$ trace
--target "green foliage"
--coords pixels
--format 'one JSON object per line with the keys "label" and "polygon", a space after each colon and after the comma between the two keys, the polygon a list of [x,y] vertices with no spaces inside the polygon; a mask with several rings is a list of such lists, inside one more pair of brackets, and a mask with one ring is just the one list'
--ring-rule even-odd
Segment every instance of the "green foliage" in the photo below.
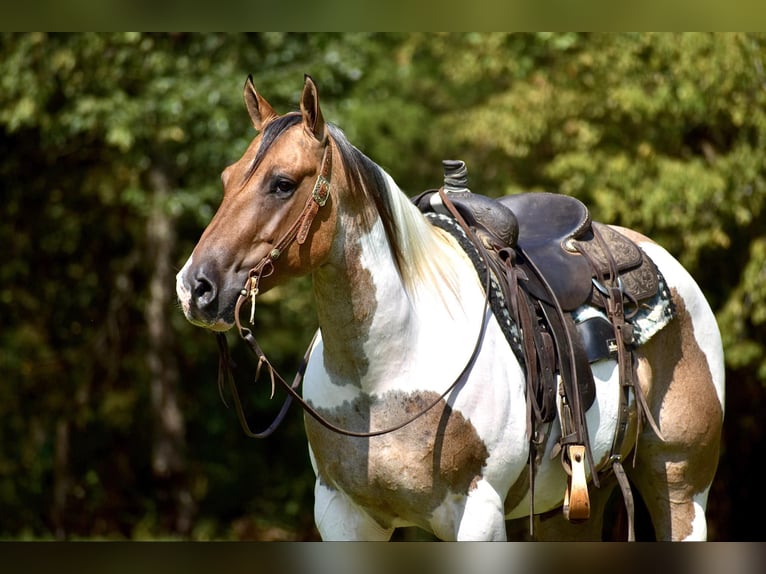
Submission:
{"label": "green foliage", "polygon": [[[325,116],[345,130],[351,141],[381,165],[411,194],[441,185],[441,159],[465,159],[472,190],[492,195],[544,189],[577,196],[591,207],[596,219],[633,227],[661,242],[695,275],[716,310],[724,337],[732,408],[762,405],[766,380],[766,171],[762,152],[766,143],[766,85],[764,36],[755,34],[231,34],[29,34],[0,35],[0,185],[4,205],[0,239],[7,254],[0,265],[0,380],[0,536],[59,536],[236,538],[311,537],[312,480],[299,413],[271,440],[254,443],[243,436],[232,412],[221,406],[215,384],[217,358],[212,336],[190,326],[176,309],[168,309],[166,362],[179,373],[178,396],[186,425],[182,485],[196,505],[192,525],[183,532],[167,521],[178,486],[152,468],[151,454],[157,439],[147,356],[153,350],[145,313],[158,249],[147,238],[147,226],[158,204],[174,230],[171,265],[179,269],[220,201],[219,172],[241,155],[253,134],[240,92],[248,73],[279,113],[296,108],[304,72],[318,81]],[[316,325],[308,279],[283,286],[261,302],[258,313],[259,340],[282,373],[294,370]],[[764,436],[754,415],[730,419],[725,455],[748,460]],[[249,360],[233,337],[243,391],[256,427],[275,411],[266,387],[248,384]],[[721,506],[719,537],[735,535]],[[157,174],[170,184],[170,194],[158,193]]]}

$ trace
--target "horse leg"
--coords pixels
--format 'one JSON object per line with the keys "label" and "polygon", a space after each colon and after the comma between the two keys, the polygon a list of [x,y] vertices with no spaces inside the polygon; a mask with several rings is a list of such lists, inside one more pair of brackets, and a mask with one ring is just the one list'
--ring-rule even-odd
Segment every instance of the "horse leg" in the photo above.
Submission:
{"label": "horse leg", "polygon": [[707,537],[707,527],[705,513],[709,485],[696,493],[690,488],[688,476],[696,471],[688,460],[682,460],[686,456],[679,452],[674,455],[666,449],[662,449],[665,453],[651,456],[638,456],[637,469],[631,473],[631,478],[644,500],[652,520],[657,540],[694,540],[705,541]]}
{"label": "horse leg", "polygon": [[395,529],[383,527],[351,501],[345,494],[327,486],[317,479],[315,486],[315,523],[322,539],[326,541],[388,541]]}
{"label": "horse leg", "polygon": [[626,459],[625,469],[642,498],[650,515],[657,540],[704,540],[707,535],[705,512],[708,492],[717,468],[724,410],[725,378],[721,338],[715,318],[701,291],[687,271],[663,249],[639,234],[619,227],[620,232],[636,241],[660,269],[670,287],[677,314],[669,324],[637,350],[636,378],[646,396],[651,413],[659,425],[664,442],[646,425],[636,444],[636,466]]}
{"label": "horse leg", "polygon": [[723,416],[723,407],[715,389],[722,384],[721,378],[711,366],[717,359],[715,347],[710,347],[704,352],[704,342],[697,342],[690,315],[684,307],[682,298],[677,298],[678,317],[641,348],[637,369],[638,378],[647,395],[650,409],[658,423],[664,440],[657,436],[646,426],[638,439],[635,469],[629,462],[626,469],[644,501],[651,517],[657,540],[705,540],[707,536],[705,512],[708,492],[717,468]]}
{"label": "horse leg", "polygon": [[465,500],[455,533],[455,539],[459,541],[507,541],[502,499],[497,492],[484,478],[477,480],[475,487],[468,494]]}

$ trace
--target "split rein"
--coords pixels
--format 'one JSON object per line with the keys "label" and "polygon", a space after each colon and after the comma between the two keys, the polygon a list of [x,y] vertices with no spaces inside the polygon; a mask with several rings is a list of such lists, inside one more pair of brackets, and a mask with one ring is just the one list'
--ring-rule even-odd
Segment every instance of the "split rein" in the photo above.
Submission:
{"label": "split rein", "polygon": [[[305,412],[330,431],[350,437],[369,438],[394,432],[412,423],[439,404],[470,372],[481,347],[488,319],[489,295],[485,299],[480,331],[474,348],[465,366],[457,377],[438,398],[421,411],[393,426],[380,430],[360,432],[340,427],[329,421],[305,400],[298,391],[304,377],[310,353],[316,338],[316,334],[304,356],[292,384],[287,383],[269,361],[249,328],[242,325],[240,314],[243,306],[247,301],[250,305],[250,326],[254,324],[255,305],[261,279],[273,275],[275,271],[274,263],[285,249],[295,241],[302,245],[305,241],[312,223],[319,209],[324,206],[329,196],[332,165],[332,152],[329,138],[324,152],[321,169],[311,195],[297,220],[275,245],[271,252],[252,268],[235,304],[234,317],[239,334],[258,359],[254,380],[258,381],[264,367],[268,374],[271,382],[273,398],[277,383],[288,393],[279,412],[269,426],[261,432],[254,432],[250,427],[238,391],[233,372],[235,366],[231,358],[225,333],[220,332],[216,334],[219,352],[218,387],[221,399],[228,408],[224,395],[224,386],[229,387],[240,424],[246,436],[253,438],[266,438],[274,432],[284,419],[293,400],[297,401]],[[444,202],[470,237],[474,234],[440,188],[439,192]],[[489,293],[489,272],[485,293]]]}

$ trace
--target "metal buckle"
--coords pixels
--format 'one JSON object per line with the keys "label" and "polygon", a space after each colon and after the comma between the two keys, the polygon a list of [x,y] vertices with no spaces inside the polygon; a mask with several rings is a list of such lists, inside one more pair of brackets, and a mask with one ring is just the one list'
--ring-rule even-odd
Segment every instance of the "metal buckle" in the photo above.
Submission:
{"label": "metal buckle", "polygon": [[329,196],[330,182],[327,178],[320,174],[317,179],[316,183],[312,192],[312,196],[315,202],[321,207],[325,205]]}
{"label": "metal buckle", "polygon": [[[605,286],[594,277],[592,277],[592,283],[597,290],[602,293],[605,297],[610,298],[611,294],[610,289]],[[623,285],[622,277],[618,275],[616,283],[616,287],[621,294],[625,294],[624,283]]]}

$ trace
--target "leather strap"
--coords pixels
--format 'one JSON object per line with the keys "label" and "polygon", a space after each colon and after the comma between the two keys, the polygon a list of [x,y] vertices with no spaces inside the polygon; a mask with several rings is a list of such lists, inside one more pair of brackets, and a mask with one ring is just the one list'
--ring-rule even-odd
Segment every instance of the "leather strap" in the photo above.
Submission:
{"label": "leather strap", "polygon": [[627,514],[628,522],[627,542],[635,542],[634,501],[630,484],[620,460],[615,459],[612,463],[612,468],[620,486]]}

